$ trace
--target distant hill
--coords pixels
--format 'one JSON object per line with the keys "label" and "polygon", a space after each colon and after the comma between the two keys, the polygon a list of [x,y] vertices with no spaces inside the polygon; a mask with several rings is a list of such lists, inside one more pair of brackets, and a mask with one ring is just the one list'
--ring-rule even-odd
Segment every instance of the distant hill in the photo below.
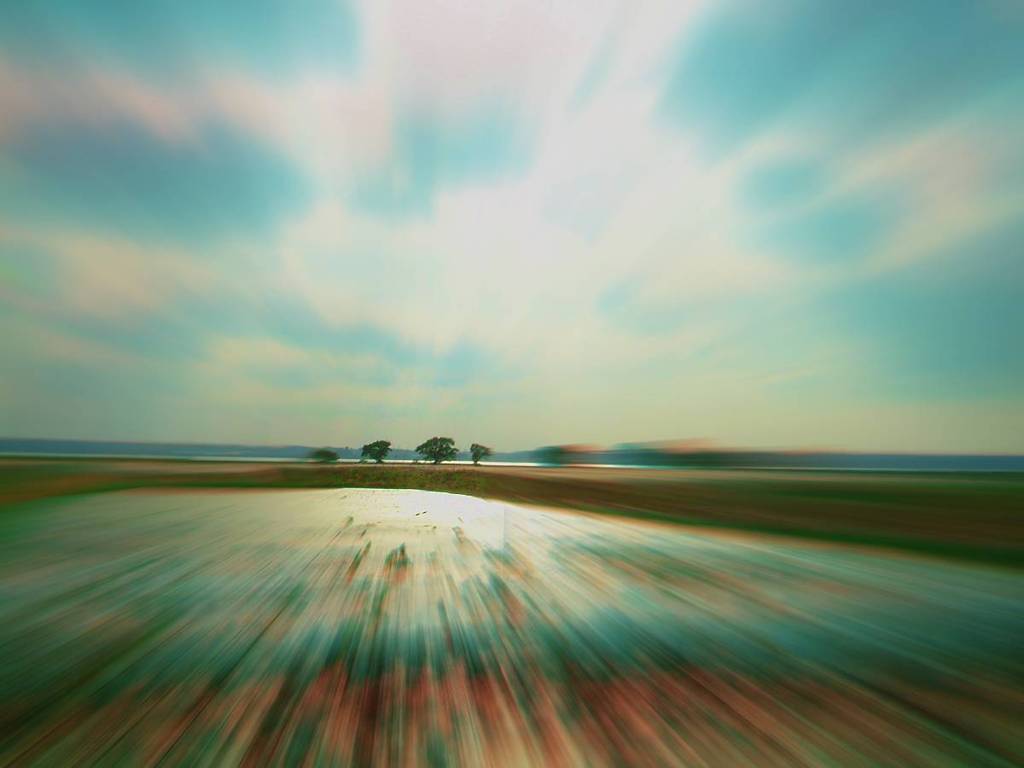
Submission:
{"label": "distant hill", "polygon": [[[192,458],[196,457],[305,459],[313,449],[308,446],[291,445],[279,446],[259,446],[230,444],[132,442],[22,438],[0,438],[0,453],[13,454],[150,457],[173,458]],[[336,449],[351,451],[356,449]]]}
{"label": "distant hill", "polygon": [[908,471],[1024,471],[1024,456],[1008,454],[966,454],[851,452],[822,450],[812,451],[793,451],[742,449],[715,447],[704,441],[665,441],[656,443],[628,443],[601,449],[590,446],[550,446],[534,452],[547,464],[596,464],[620,466],[715,468],[748,468]]}
{"label": "distant hill", "polygon": [[[544,464],[596,464],[616,466],[719,468],[741,467],[838,470],[933,471],[1024,471],[1024,455],[972,454],[860,453],[833,451],[796,452],[721,448],[699,441],[665,441],[654,443],[631,443],[608,447],[576,445],[550,446],[519,452],[496,452],[489,460],[497,462],[536,462]],[[304,460],[318,446],[284,445],[277,446],[204,443],[175,443],[12,438],[0,438],[0,454],[15,455],[152,457],[157,458]],[[412,460],[420,458],[413,449],[393,448],[388,458],[392,460]],[[360,459],[361,448],[325,446],[333,448],[342,459]],[[459,460],[470,461],[468,450],[457,455]]]}
{"label": "distant hill", "polygon": [[[353,447],[290,445],[257,445],[202,443],[178,443],[80,440],[29,438],[0,438],[0,454],[16,455],[67,456],[182,458],[304,460],[317,448],[328,447],[336,451],[341,459],[360,459],[362,447]],[[533,451],[495,454],[491,460],[504,461],[533,461]],[[421,458],[414,450],[405,448],[392,448],[388,460],[412,460]],[[461,460],[470,460],[469,451],[461,451],[457,457]]]}

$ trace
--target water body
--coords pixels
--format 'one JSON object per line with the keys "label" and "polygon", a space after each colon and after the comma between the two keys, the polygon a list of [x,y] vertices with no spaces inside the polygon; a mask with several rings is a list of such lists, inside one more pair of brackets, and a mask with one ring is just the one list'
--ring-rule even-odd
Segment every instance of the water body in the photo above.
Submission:
{"label": "water body", "polygon": [[1024,756],[1022,738],[1013,726],[1021,701],[1024,576],[1013,571],[858,549],[573,514],[429,492],[343,489],[306,491],[126,492],[38,502],[7,510],[0,520],[0,701],[0,763],[20,765],[743,765],[1012,765]]}

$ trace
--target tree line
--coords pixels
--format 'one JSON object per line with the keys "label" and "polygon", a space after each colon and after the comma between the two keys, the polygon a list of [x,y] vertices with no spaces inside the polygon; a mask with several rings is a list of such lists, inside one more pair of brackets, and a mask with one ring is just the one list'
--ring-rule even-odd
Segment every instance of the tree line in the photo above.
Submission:
{"label": "tree line", "polygon": [[[434,436],[423,442],[415,449],[424,459],[436,464],[455,459],[459,451],[453,438]],[[382,464],[391,450],[391,442],[386,440],[378,440],[361,446],[361,461],[370,460]],[[331,448],[318,448],[309,455],[312,460],[322,462],[333,462],[339,460],[339,454]],[[482,460],[494,454],[491,448],[474,442],[470,447],[470,452],[473,463],[477,464]]]}

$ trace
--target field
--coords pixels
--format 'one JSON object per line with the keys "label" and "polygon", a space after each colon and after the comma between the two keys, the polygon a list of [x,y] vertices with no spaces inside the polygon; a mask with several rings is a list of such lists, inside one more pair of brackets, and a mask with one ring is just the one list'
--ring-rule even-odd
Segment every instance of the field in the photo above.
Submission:
{"label": "field", "polygon": [[0,765],[779,765],[1016,765],[1022,762],[1024,571],[1019,568],[1021,479],[1011,476],[840,476],[802,474],[397,467],[332,467],[130,462],[3,462],[0,519]]}
{"label": "field", "polygon": [[595,513],[858,544],[1017,567],[1024,564],[1024,475],[1013,473],[902,473],[623,469],[576,467],[518,467],[385,464],[381,465],[331,465],[197,461],[0,459],[0,507],[41,497],[138,488],[397,488],[447,492]]}

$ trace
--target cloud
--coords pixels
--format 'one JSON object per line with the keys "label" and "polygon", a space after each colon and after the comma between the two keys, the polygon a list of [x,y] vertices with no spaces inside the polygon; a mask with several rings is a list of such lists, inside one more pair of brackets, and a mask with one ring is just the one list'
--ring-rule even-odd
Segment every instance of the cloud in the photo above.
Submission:
{"label": "cloud", "polygon": [[251,0],[242,6],[226,0],[212,0],[198,10],[170,0],[151,0],[147,3],[111,2],[98,7],[72,0],[24,0],[5,9],[0,44],[19,59],[39,66],[72,66],[79,61],[99,61],[160,77],[169,77],[186,70],[239,61],[266,74],[286,72],[303,65],[348,69],[358,60],[359,30],[357,15],[345,0],[294,0],[286,4],[270,0]]}
{"label": "cloud", "polygon": [[753,235],[755,247],[766,248],[778,253],[781,257],[800,259],[814,263],[827,263],[838,260],[862,259],[882,246],[886,236],[901,217],[897,201],[889,200],[883,194],[876,197],[849,197],[833,200],[798,214],[777,218]]}
{"label": "cloud", "polygon": [[394,145],[388,164],[354,180],[350,201],[355,210],[386,216],[427,215],[432,212],[434,197],[441,186],[489,182],[501,176],[523,170],[527,163],[526,150],[515,133],[515,123],[498,111],[488,112],[448,125],[426,115],[412,115],[399,118],[394,128]]}
{"label": "cloud", "polygon": [[[9,357],[21,365],[9,401],[33,406],[21,425],[135,437],[360,442],[379,432],[399,442],[463,428],[501,447],[705,434],[749,444],[823,443],[814,430],[835,423],[836,442],[876,448],[886,439],[884,423],[871,431],[850,414],[893,413],[917,387],[934,401],[899,420],[925,448],[943,443],[927,415],[961,426],[964,446],[1010,441],[990,412],[967,428],[955,411],[978,412],[977,393],[1012,400],[1003,326],[1015,326],[1012,283],[993,277],[1015,234],[991,245],[1024,211],[1024,152],[1010,127],[1020,120],[1019,14],[993,3],[828,8],[803,0],[763,3],[466,3],[311,3],[273,13],[142,5],[89,16],[68,3],[53,5],[55,24],[43,26],[37,4],[18,8],[0,36],[0,265],[10,327],[43,344],[18,344]],[[44,392],[67,403],[47,417]],[[991,293],[995,310],[988,321],[981,299]]]}
{"label": "cloud", "polygon": [[957,398],[973,401],[990,397],[1011,397],[1019,393],[1019,384],[1024,374],[1024,354],[1018,341],[1018,330],[1024,323],[1024,308],[1018,290],[1024,275],[1019,256],[1019,245],[1024,234],[1024,227],[1015,222],[963,244],[951,244],[942,256],[897,274],[876,275],[839,286],[822,297],[818,312],[838,323],[837,330],[870,353],[864,362],[871,367],[862,377],[865,388],[914,400]]}
{"label": "cloud", "polygon": [[0,142],[16,140],[19,135],[37,125],[64,123],[94,126],[132,122],[164,141],[184,141],[194,137],[198,128],[192,106],[183,93],[171,88],[158,87],[128,72],[87,64],[71,73],[40,69],[13,61],[9,55],[0,57],[0,89],[5,107],[0,116]]}
{"label": "cloud", "polygon": [[187,252],[171,248],[139,244],[133,240],[115,235],[95,235],[88,231],[5,226],[0,223],[0,257],[9,270],[11,279],[0,292],[12,305],[80,317],[96,317],[114,320],[159,312],[173,306],[185,297],[210,296],[223,291],[222,275],[200,258],[191,258]]}
{"label": "cloud", "polygon": [[821,164],[808,157],[784,157],[755,168],[746,175],[739,184],[741,197],[755,213],[760,209],[772,210],[805,202],[821,193],[826,183],[827,171]]}
{"label": "cloud", "polygon": [[994,94],[1021,88],[1018,44],[1024,21],[1016,14],[1000,12],[997,4],[955,0],[938,4],[921,0],[886,7],[869,4],[824,4],[806,0],[782,0],[768,5],[743,1],[723,3],[679,41],[661,102],[662,114],[671,122],[700,129],[708,146],[722,150],[761,133],[805,122],[828,134],[834,145],[875,141],[911,131],[926,123],[970,108]]}
{"label": "cloud", "polygon": [[0,179],[0,202],[8,215],[46,227],[54,222],[87,228],[133,234],[143,238],[194,244],[229,236],[252,238],[268,234],[284,214],[301,204],[307,191],[303,177],[284,159],[254,141],[220,126],[208,126],[193,143],[167,143],[129,123],[104,127],[69,123],[38,125],[5,145],[6,164]]}

